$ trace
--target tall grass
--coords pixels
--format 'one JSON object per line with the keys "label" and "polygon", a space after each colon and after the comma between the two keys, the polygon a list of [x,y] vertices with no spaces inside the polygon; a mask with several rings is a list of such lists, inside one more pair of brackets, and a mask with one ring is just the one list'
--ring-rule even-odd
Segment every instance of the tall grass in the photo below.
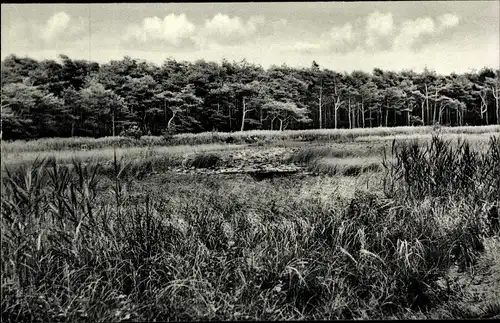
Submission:
{"label": "tall grass", "polygon": [[[437,282],[456,261],[466,268],[476,260],[482,247],[481,239],[485,233],[479,221],[486,211],[463,194],[456,196],[449,193],[449,184],[439,182],[439,172],[431,172],[428,178],[441,183],[442,195],[429,188],[424,195],[416,195],[409,189],[387,196],[360,191],[350,200],[338,199],[327,207],[314,197],[300,198],[300,188],[295,181],[285,180],[280,183],[250,181],[246,178],[238,182],[220,179],[183,176],[162,177],[155,185],[129,180],[118,157],[114,157],[112,172],[108,178],[100,177],[101,165],[74,160],[71,165],[61,165],[54,159],[36,161],[28,165],[8,166],[2,180],[1,309],[2,321],[55,321],[59,322],[185,320],[261,320],[382,318],[426,311],[451,296],[454,290],[443,289]],[[404,178],[397,163],[403,163],[408,155],[395,153],[397,164],[386,163],[394,187],[411,185],[420,180],[411,176]],[[480,161],[490,160],[488,166],[476,165],[485,170],[500,159],[493,148]],[[487,181],[489,187],[493,178],[485,176],[471,179]],[[479,193],[485,199],[492,192],[485,188]],[[448,159],[439,156],[438,164]]]}
{"label": "tall grass", "polygon": [[308,170],[319,174],[338,175],[356,176],[362,173],[369,172],[377,172],[382,169],[380,155],[384,148],[383,145],[368,146],[339,144],[332,144],[328,146],[315,146],[302,148],[293,152],[287,161],[292,163],[296,163],[306,165]]}
{"label": "tall grass", "polygon": [[395,194],[404,194],[412,198],[421,199],[427,196],[462,196],[469,197],[474,201],[481,203],[485,201],[498,203],[500,198],[500,138],[495,136],[490,137],[487,148],[483,151],[472,150],[468,141],[459,139],[455,146],[449,142],[435,135],[430,142],[421,143],[416,141],[406,144],[398,145],[393,140],[392,153],[393,157],[390,161],[385,153],[384,166],[388,172],[388,178],[386,182],[387,194],[391,196]]}

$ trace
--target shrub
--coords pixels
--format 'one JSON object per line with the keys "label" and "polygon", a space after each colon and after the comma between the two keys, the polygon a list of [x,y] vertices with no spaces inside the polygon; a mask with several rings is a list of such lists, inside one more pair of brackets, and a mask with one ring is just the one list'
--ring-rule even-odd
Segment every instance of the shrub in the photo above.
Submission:
{"label": "shrub", "polygon": [[136,125],[133,126],[123,131],[120,134],[120,136],[129,137],[136,139],[140,139],[142,135],[142,132],[140,128]]}

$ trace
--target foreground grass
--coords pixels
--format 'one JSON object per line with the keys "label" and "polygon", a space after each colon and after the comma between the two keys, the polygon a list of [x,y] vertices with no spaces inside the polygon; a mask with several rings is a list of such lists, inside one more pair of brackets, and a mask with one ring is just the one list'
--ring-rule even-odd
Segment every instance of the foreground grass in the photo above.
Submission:
{"label": "foreground grass", "polygon": [[[66,138],[47,138],[29,141],[18,140],[6,142],[2,140],[1,147],[3,153],[52,151],[67,150],[81,150],[83,145],[88,149],[100,149],[114,147],[120,148],[139,147],[160,146],[217,144],[230,142],[239,144],[252,143],[278,143],[284,140],[343,142],[351,141],[359,137],[384,137],[398,135],[417,135],[433,133],[434,127],[426,126],[424,127],[388,127],[344,129],[287,130],[283,131],[257,130],[231,133],[209,132],[194,134],[178,134],[167,140],[159,136],[144,136],[139,140],[123,137],[106,137],[97,139],[84,137]],[[444,134],[467,134],[500,133],[500,126],[496,125],[484,126],[443,127],[438,129]]]}
{"label": "foreground grass", "polygon": [[[489,218],[492,209],[498,205],[500,161],[498,141],[491,140],[490,149],[482,153],[473,153],[465,143],[459,151],[436,138],[431,147],[404,145],[393,151],[393,159],[385,160],[385,195],[358,191],[352,197],[334,193],[325,200],[313,194],[303,196],[303,191],[312,191],[293,180],[253,182],[248,177],[237,180],[176,175],[158,177],[154,184],[135,181],[123,172],[124,166],[115,160],[112,174],[103,171],[97,164],[74,162],[72,166],[59,165],[55,159],[7,168],[7,176],[2,178],[2,304],[2,321],[102,321],[201,320],[205,319],[240,320],[332,319],[410,317],[419,312],[424,316],[436,306],[454,297],[455,290],[441,287],[437,280],[446,279],[449,268],[457,262],[464,271],[473,265],[484,248],[483,237],[496,234],[494,221]],[[444,164],[463,177],[451,176]],[[408,162],[420,157],[419,168]],[[454,318],[460,318],[460,312],[450,310]],[[421,189],[421,194],[414,194],[416,188]]]}

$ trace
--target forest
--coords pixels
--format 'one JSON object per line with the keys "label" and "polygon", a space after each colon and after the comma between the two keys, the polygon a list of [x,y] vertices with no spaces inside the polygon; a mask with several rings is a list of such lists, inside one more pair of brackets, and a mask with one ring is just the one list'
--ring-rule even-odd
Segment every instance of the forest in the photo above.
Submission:
{"label": "forest", "polygon": [[462,74],[441,75],[426,68],[421,74],[408,69],[398,72],[375,69],[370,73],[360,71],[338,72],[323,68],[313,61],[310,68],[295,68],[284,65],[266,68],[244,61],[238,62],[209,62],[202,60],[191,62],[168,59],[160,66],[126,56],[121,60],[114,60],[104,64],[82,60],[75,60],[61,54],[58,60],[38,60],[10,55],[1,62],[2,139],[7,140],[53,137],[100,137],[121,135],[133,127],[145,135],[160,135],[168,133],[195,133],[211,131],[228,132],[262,129],[270,130],[386,127],[412,125],[443,125],[452,126],[500,124],[499,94],[500,84],[500,71],[488,67]]}

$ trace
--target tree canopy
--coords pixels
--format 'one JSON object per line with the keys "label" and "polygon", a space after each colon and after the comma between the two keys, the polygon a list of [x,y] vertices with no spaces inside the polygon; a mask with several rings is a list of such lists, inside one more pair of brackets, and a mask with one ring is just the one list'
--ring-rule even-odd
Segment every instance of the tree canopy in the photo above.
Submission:
{"label": "tree canopy", "polygon": [[144,133],[156,135],[175,128],[176,132],[229,131],[241,131],[253,129],[282,129],[348,128],[388,126],[445,124],[450,126],[500,124],[499,100],[500,71],[489,68],[462,74],[441,75],[427,69],[420,73],[407,70],[398,72],[375,69],[370,73],[359,71],[342,73],[322,68],[314,61],[309,68],[294,68],[286,66],[272,66],[267,70],[244,60],[240,62],[208,62],[201,60],[194,62],[180,62],[169,58],[160,66],[128,57],[104,64],[80,60],[74,60],[64,55],[58,60],[37,60],[10,55],[2,61],[2,125],[3,139],[27,139],[45,137],[93,136],[98,137],[115,135],[132,126],[138,126]]}

